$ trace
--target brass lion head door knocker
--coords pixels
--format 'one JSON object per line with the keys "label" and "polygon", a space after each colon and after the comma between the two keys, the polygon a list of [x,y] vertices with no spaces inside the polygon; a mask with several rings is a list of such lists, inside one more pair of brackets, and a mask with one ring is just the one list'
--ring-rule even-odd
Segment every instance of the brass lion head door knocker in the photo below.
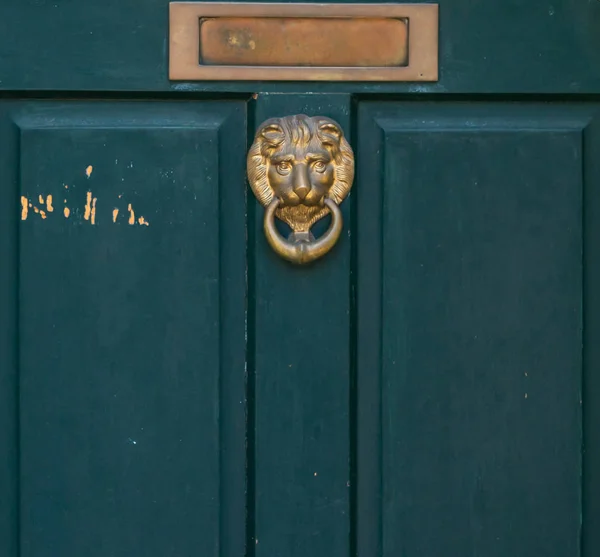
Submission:
{"label": "brass lion head door knocker", "polygon": [[[267,120],[259,127],[247,158],[247,169],[250,186],[258,200],[266,209],[264,219],[264,232],[271,247],[283,258],[297,264],[304,264],[320,258],[332,248],[341,234],[343,222],[339,205],[350,191],[354,176],[354,156],[340,126],[329,118],[317,116],[296,115]],[[313,224],[331,212],[331,225],[322,237],[315,239],[310,230]],[[275,215],[293,230],[286,241],[276,229],[274,221]]]}

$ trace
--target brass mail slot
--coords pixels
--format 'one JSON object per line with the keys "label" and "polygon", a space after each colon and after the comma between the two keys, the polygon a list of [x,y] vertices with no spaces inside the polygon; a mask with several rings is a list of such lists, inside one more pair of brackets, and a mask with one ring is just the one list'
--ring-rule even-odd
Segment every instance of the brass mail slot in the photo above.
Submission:
{"label": "brass mail slot", "polygon": [[200,64],[212,65],[273,66],[345,67],[382,67],[405,66],[407,62],[408,38],[406,21],[398,19],[298,18],[210,18],[201,20],[200,35]]}
{"label": "brass mail slot", "polygon": [[307,4],[209,3],[174,2],[170,4],[170,35],[169,76],[171,80],[264,80],[283,81],[298,80],[355,81],[436,81],[438,76],[438,4]]}

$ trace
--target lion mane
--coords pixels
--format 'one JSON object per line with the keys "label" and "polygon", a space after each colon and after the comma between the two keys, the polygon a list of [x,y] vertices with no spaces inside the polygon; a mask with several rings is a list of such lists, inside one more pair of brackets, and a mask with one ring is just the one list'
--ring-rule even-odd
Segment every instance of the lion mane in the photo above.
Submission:
{"label": "lion mane", "polygon": [[[334,181],[327,196],[339,205],[350,191],[354,176],[354,157],[351,147],[345,138],[339,125],[334,120],[323,117],[310,117],[303,114],[267,120],[258,130],[247,157],[247,171],[251,189],[261,204],[266,207],[273,201],[275,194],[268,180],[268,169],[272,156],[292,144],[307,151],[311,142],[318,141],[331,155],[334,162]],[[303,205],[292,207],[279,207],[276,212],[277,217],[288,224],[295,231],[308,230],[312,224],[330,212],[327,207],[310,207]]]}

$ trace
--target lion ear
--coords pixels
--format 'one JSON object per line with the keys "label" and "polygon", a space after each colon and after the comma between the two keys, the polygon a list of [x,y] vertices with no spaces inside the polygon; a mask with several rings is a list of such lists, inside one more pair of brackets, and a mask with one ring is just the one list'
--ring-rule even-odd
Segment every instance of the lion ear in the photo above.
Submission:
{"label": "lion ear", "polygon": [[338,125],[332,121],[328,121],[324,120],[319,123],[319,133],[320,137],[324,144],[339,145],[342,136],[342,132]]}
{"label": "lion ear", "polygon": [[267,143],[272,146],[276,146],[283,142],[285,137],[283,129],[280,123],[272,122],[268,123],[260,130],[259,135],[265,139]]}

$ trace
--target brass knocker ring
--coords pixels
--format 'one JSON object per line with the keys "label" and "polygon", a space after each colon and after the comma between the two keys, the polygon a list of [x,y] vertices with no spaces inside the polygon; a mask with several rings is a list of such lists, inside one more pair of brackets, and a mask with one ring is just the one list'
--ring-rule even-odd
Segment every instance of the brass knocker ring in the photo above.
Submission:
{"label": "brass knocker ring", "polygon": [[326,233],[316,241],[309,232],[292,233],[290,237],[292,241],[285,240],[276,229],[274,221],[276,209],[280,206],[280,200],[276,197],[266,209],[264,220],[264,231],[268,242],[275,252],[283,258],[295,264],[304,264],[316,260],[328,252],[336,243],[342,231],[343,223],[341,210],[335,202],[328,198],[324,198],[324,204],[331,211],[332,217],[331,223]]}
{"label": "brass knocker ring", "polygon": [[[339,206],[351,189],[354,175],[354,156],[339,124],[327,117],[317,116],[297,115],[267,120],[259,127],[247,158],[247,168],[249,183],[256,197],[265,208],[264,230],[268,243],[277,254],[291,263],[304,264],[316,260],[331,250],[341,235],[343,224],[342,214]],[[330,227],[321,238],[315,239],[310,231],[314,223],[331,213],[332,218]],[[293,229],[288,239],[282,238],[275,225],[275,216]]]}

